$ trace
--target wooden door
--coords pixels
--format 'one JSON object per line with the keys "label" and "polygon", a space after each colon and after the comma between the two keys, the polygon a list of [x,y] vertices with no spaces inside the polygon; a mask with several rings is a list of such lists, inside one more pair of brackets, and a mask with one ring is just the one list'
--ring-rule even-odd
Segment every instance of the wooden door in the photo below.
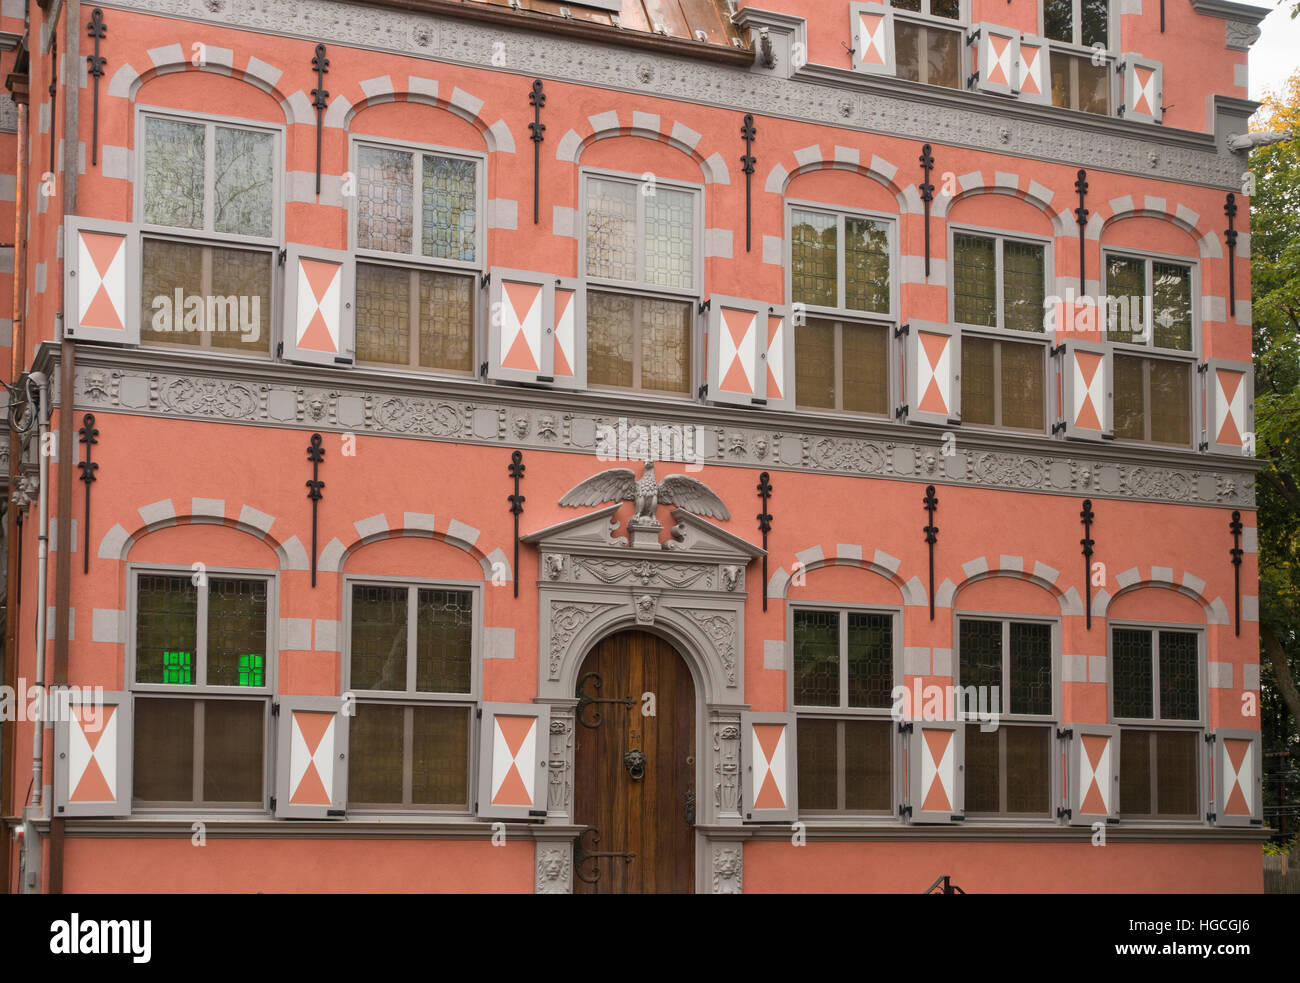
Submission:
{"label": "wooden door", "polygon": [[[603,640],[587,657],[580,672],[579,695],[623,702],[580,703],[576,725],[574,822],[595,829],[581,836],[575,855],[574,893],[691,893],[694,889],[695,736],[695,691],[690,671],[671,644],[643,631],[626,631]],[[625,756],[636,750],[645,755],[639,778]],[[654,714],[647,714],[644,694],[652,694]]]}

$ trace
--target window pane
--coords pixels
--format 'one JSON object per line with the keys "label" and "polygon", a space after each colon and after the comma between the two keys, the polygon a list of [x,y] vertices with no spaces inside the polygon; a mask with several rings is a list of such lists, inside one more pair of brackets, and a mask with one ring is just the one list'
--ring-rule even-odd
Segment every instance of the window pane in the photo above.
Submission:
{"label": "window pane", "polygon": [[798,705],[811,706],[840,706],[839,665],[839,616],[837,612],[820,610],[794,611],[793,620],[794,703]]}
{"label": "window pane", "polygon": [[[1095,66],[1090,57],[1076,57],[1071,59],[1077,68],[1079,98],[1077,108],[1085,112],[1107,115],[1110,110],[1110,62]],[[1053,61],[1057,56],[1053,53]]]}
{"label": "window pane", "polygon": [[1000,342],[1001,370],[1001,425],[1005,427],[1038,430],[1044,429],[1045,402],[1044,397],[1044,351],[1043,346]]}
{"label": "window pane", "polygon": [[848,309],[888,314],[891,309],[889,274],[890,259],[888,226],[883,223],[864,219],[845,217],[845,260],[846,292],[845,305]]}
{"label": "window pane", "polygon": [[792,294],[795,302],[822,307],[838,307],[838,283],[837,220],[835,216],[795,209],[792,213],[791,247],[792,253]]}
{"label": "window pane", "polygon": [[423,367],[470,373],[473,369],[474,294],[472,277],[422,270],[419,275],[420,309],[419,363]]}
{"label": "window pane", "polygon": [[[202,317],[196,306],[186,317],[185,300],[191,297],[202,299],[204,293],[203,280],[204,247],[184,243],[144,238],[142,250],[141,338],[143,343],[200,345],[202,340],[198,330],[202,325]],[[269,303],[265,311],[269,316]]]}
{"label": "window pane", "polygon": [[411,271],[395,267],[358,263],[356,270],[356,354],[358,361],[391,364],[407,364],[410,358],[410,287]]}
{"label": "window pane", "polygon": [[894,8],[920,13],[922,9],[922,0],[890,0],[891,4]]}
{"label": "window pane", "polygon": [[425,256],[473,263],[476,256],[476,228],[477,204],[476,165],[474,161],[424,154],[423,159],[422,217],[422,251]]}
{"label": "window pane", "polygon": [[1144,310],[1146,289],[1145,278],[1145,264],[1144,260],[1127,257],[1108,255],[1106,259],[1106,284],[1108,295],[1112,300],[1108,302],[1107,323],[1110,340],[1137,343],[1143,343],[1145,319]]}
{"label": "window pane", "polygon": [[204,228],[205,147],[205,129],[204,125],[147,117],[145,131],[144,218],[146,224],[196,229]]}
{"label": "window pane", "polygon": [[805,323],[795,327],[795,345],[796,395],[798,403],[803,406],[827,409],[836,409],[836,368],[834,354],[835,322],[809,318]]}
{"label": "window pane", "polygon": [[931,0],[930,5],[930,13],[935,16],[956,19],[960,19],[960,0]]}
{"label": "window pane", "polygon": [[589,276],[631,281],[636,280],[636,211],[637,189],[633,184],[591,178],[587,184],[586,271]]}
{"label": "window pane", "polygon": [[1153,732],[1124,728],[1120,737],[1120,810],[1122,815],[1135,816],[1148,816],[1152,814],[1152,764],[1151,760]]}
{"label": "window pane", "polygon": [[1150,631],[1115,628],[1112,637],[1114,717],[1123,718],[1153,718],[1152,640]]}
{"label": "window pane", "polygon": [[267,582],[262,580],[243,580],[209,577],[207,661],[207,684],[217,686],[266,686],[267,620],[268,598]]}
{"label": "window pane", "polygon": [[273,235],[274,206],[273,193],[275,168],[274,159],[275,138],[271,133],[244,129],[235,129],[217,126],[215,130],[214,227],[216,231],[242,235],[268,237]]}
{"label": "window pane", "polygon": [[843,409],[847,411],[883,415],[888,414],[889,378],[888,348],[890,335],[887,328],[863,325],[843,324],[841,329],[843,358],[842,375]]}
{"label": "window pane", "polygon": [[349,802],[356,804],[401,804],[403,800],[403,762],[405,742],[405,707],[358,703],[349,724]]}
{"label": "window pane", "polygon": [[694,194],[660,188],[645,197],[645,250],[645,282],[661,286],[688,289],[694,286]]}
{"label": "window pane", "polygon": [[1080,0],[1081,18],[1081,43],[1088,46],[1100,45],[1109,48],[1109,31],[1108,16],[1109,0]]}
{"label": "window pane", "polygon": [[626,295],[589,291],[587,295],[588,378],[591,385],[630,388],[633,384],[633,297]]}
{"label": "window pane", "polygon": [[1191,720],[1199,719],[1199,654],[1198,637],[1195,633],[1160,631],[1159,638],[1160,719]]}
{"label": "window pane", "polygon": [[1114,384],[1113,417],[1116,436],[1121,439],[1145,440],[1144,417],[1144,359],[1116,354],[1113,357],[1113,380]]}
{"label": "window pane", "polygon": [[180,576],[140,574],[137,581],[136,681],[142,683],[163,683],[194,686],[197,682],[194,672],[198,591],[188,575]]}
{"label": "window pane", "polygon": [[838,755],[838,721],[801,717],[798,721],[797,762],[798,773],[798,805],[801,812],[828,812],[839,808],[838,792],[839,778]]}
{"label": "window pane", "polygon": [[997,322],[996,297],[996,244],[994,239],[957,233],[954,237],[954,316],[958,323],[995,327]]}
{"label": "window pane", "polygon": [[[890,721],[847,720],[839,722],[843,730],[845,758],[844,774],[845,798],[845,810],[852,812],[869,812],[892,813],[893,803],[891,773],[891,733],[894,724]],[[801,733],[806,717],[798,721]]]}
{"label": "window pane", "polygon": [[227,701],[209,700],[204,703],[204,745],[203,800],[207,802],[236,803],[263,803],[263,763],[265,702],[249,700]]}
{"label": "window pane", "polygon": [[967,423],[992,425],[996,423],[995,410],[994,350],[996,343],[988,339],[964,337],[961,345],[962,371],[962,420]]}
{"label": "window pane", "polygon": [[137,698],[134,705],[133,760],[134,799],[150,802],[193,802],[194,713],[197,701]]}
{"label": "window pane", "polygon": [[922,81],[923,28],[913,23],[901,20],[895,20],[894,25],[895,37],[896,71],[899,78],[918,82]]}
{"label": "window pane", "polygon": [[641,298],[638,302],[642,360],[640,389],[645,390],[686,395],[690,390],[691,368],[690,350],[691,338],[691,303]]}
{"label": "window pane", "polygon": [[848,614],[847,639],[848,705],[854,707],[889,708],[892,704],[893,674],[893,655],[892,616],[885,614],[850,613]]}
{"label": "window pane", "polygon": [[1190,364],[1160,360],[1150,360],[1151,441],[1155,442],[1182,445],[1190,444]]}
{"label": "window pane", "polygon": [[1050,740],[1052,727],[1004,726],[1005,736],[1007,814],[1047,814],[1050,808],[1049,801],[1051,790]]}
{"label": "window pane", "polygon": [[1049,624],[1011,622],[1009,639],[1010,713],[1015,714],[1032,714],[1047,715],[1052,713],[1052,630]]}
{"label": "window pane", "polygon": [[466,808],[468,804],[468,786],[470,711],[468,707],[413,707],[412,787],[411,802],[416,805]]}
{"label": "window pane", "polygon": [[417,594],[416,689],[422,692],[469,693],[471,688],[473,613],[473,596],[470,592],[433,589],[420,589]]}
{"label": "window pane", "polygon": [[407,614],[408,592],[406,587],[385,587],[370,585],[354,585],[352,593],[351,626],[351,671],[350,684],[353,689],[373,689],[403,691],[407,690]]}
{"label": "window pane", "polygon": [[1043,15],[1044,35],[1049,39],[1069,42],[1073,42],[1073,7],[1072,0],[1043,0]]}
{"label": "window pane", "polygon": [[1156,737],[1157,784],[1158,813],[1163,816],[1195,816],[1198,812],[1198,734],[1194,732],[1178,732],[1160,731]]}
{"label": "window pane", "polygon": [[927,78],[923,80],[932,85],[938,85],[956,89],[961,87],[961,68],[962,36],[961,32],[929,27],[923,29],[928,48],[927,55]]}
{"label": "window pane", "polygon": [[265,353],[270,352],[270,328],[272,309],[272,276],[274,253],[263,251],[210,247],[212,296],[207,299],[206,325],[213,347]]}
{"label": "window pane", "polygon": [[1045,248],[1040,245],[1007,240],[1003,244],[1004,326],[1008,329],[1042,333],[1044,329],[1045,267]]}
{"label": "window pane", "polygon": [[969,723],[965,725],[965,809],[968,814],[997,814],[1001,808],[1000,733],[998,729],[982,731],[979,724]]}
{"label": "window pane", "polygon": [[[1002,684],[1002,623],[996,621],[964,620],[960,621],[959,646],[959,682],[962,689],[960,706],[973,712],[978,709],[1001,710],[1005,702],[1001,694]],[[984,699],[978,698],[982,690]],[[998,697],[994,697],[995,686]]]}
{"label": "window pane", "polygon": [[1189,267],[1176,264],[1152,262],[1154,345],[1159,347],[1190,351],[1192,345],[1191,271]]}
{"label": "window pane", "polygon": [[358,148],[358,177],[357,242],[359,248],[404,253],[409,253],[413,250],[414,204],[414,156],[409,152],[363,146]]}

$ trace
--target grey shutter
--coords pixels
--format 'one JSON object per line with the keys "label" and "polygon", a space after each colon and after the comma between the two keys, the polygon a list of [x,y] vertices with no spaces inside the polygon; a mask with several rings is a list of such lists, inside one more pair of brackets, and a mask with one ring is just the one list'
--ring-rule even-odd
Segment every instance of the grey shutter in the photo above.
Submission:
{"label": "grey shutter", "polygon": [[984,22],[975,25],[968,39],[973,39],[978,51],[978,65],[969,80],[978,91],[1014,96],[1018,90],[1020,70],[1020,31]]}
{"label": "grey shutter", "polygon": [[797,730],[796,715],[792,713],[757,713],[745,711],[741,715],[744,819],[757,822],[792,822],[797,816]]}
{"label": "grey shutter", "polygon": [[353,364],[355,355],[355,259],[351,253],[290,244],[285,252],[284,315],[282,337],[282,355],[288,361],[331,366]]}
{"label": "grey shutter", "polygon": [[490,270],[488,279],[489,299],[487,311],[488,377],[505,381],[537,383],[552,359],[548,344],[554,336],[554,277],[539,273],[494,267]]}
{"label": "grey shutter", "polygon": [[908,423],[945,426],[960,423],[960,404],[961,338],[960,331],[950,324],[910,320],[899,329],[905,334],[903,366],[904,378],[900,390],[904,412],[900,413]]}
{"label": "grey shutter", "polygon": [[1118,726],[1107,724],[1071,724],[1067,755],[1067,799],[1071,825],[1086,825],[1118,818],[1118,807],[1120,730]]}
{"label": "grey shutter", "polygon": [[911,808],[911,820],[915,823],[950,823],[964,820],[964,743],[965,725],[957,721],[930,721],[914,720],[909,740],[908,803]]}
{"label": "grey shutter", "polygon": [[66,216],[64,257],[67,265],[64,289],[64,334],[77,340],[137,345],[140,341],[141,299],[140,236],[132,224],[78,216]]}
{"label": "grey shutter", "polygon": [[1235,729],[1218,729],[1213,732],[1213,808],[1216,825],[1224,827],[1262,825],[1262,783],[1260,731]]}
{"label": "grey shutter", "polygon": [[349,716],[344,711],[343,697],[280,696],[278,703],[275,815],[281,818],[300,818],[321,819],[344,816],[347,802]]}
{"label": "grey shutter", "polygon": [[543,346],[544,362],[544,375],[551,378],[553,387],[569,389],[585,389],[587,384],[587,352],[585,292],[579,280],[571,278],[554,278],[548,286],[550,318],[547,323],[553,328]]}
{"label": "grey shutter", "polygon": [[[786,309],[756,301],[713,294],[708,303],[708,400],[714,403],[769,406],[767,391],[772,387],[775,401],[782,408],[786,408],[794,396],[790,379],[793,369],[793,338]],[[779,378],[769,383],[769,364],[775,360]]]}
{"label": "grey shutter", "polygon": [[1023,101],[1038,104],[1051,104],[1051,81],[1050,67],[1051,49],[1049,43],[1043,38],[1023,33],[1019,38],[1016,89],[1018,98]]}
{"label": "grey shutter", "polygon": [[54,689],[49,691],[55,707],[55,754],[53,781],[56,815],[62,817],[118,817],[131,813],[133,749],[133,698],[128,692],[102,693],[102,702],[98,702],[99,694],[89,690]]}
{"label": "grey shutter", "polygon": [[1247,362],[1239,362],[1216,359],[1209,359],[1203,374],[1205,390],[1205,420],[1207,449],[1212,453],[1254,457],[1253,422],[1254,394],[1253,364]]}
{"label": "grey shutter", "polygon": [[1161,63],[1132,53],[1123,53],[1116,64],[1115,71],[1119,85],[1118,112],[1125,119],[1154,123],[1160,123],[1162,118],[1163,74]]}
{"label": "grey shutter", "polygon": [[1099,441],[1113,435],[1113,372],[1112,351],[1105,345],[1067,340],[1062,345],[1059,379],[1061,388],[1061,406],[1065,435],[1072,439]]}
{"label": "grey shutter", "polygon": [[850,34],[852,49],[852,67],[854,71],[871,74],[896,75],[895,43],[892,7],[886,3],[868,2],[850,2]]}
{"label": "grey shutter", "polygon": [[549,704],[530,704],[484,703],[482,707],[479,780],[477,795],[477,815],[484,818],[521,819],[546,817],[548,797],[546,757],[549,745]]}

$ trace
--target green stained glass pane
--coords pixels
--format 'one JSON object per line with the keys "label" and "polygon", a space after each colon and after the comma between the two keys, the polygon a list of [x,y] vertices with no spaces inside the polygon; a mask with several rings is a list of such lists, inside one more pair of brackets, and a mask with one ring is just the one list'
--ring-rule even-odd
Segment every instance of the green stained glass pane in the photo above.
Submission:
{"label": "green stained glass pane", "polygon": [[997,325],[996,282],[996,243],[993,238],[959,234],[954,236],[955,320],[959,323],[992,327]]}
{"label": "green stained glass pane", "polygon": [[[197,650],[197,613],[198,591],[189,576],[142,574],[137,579],[136,610],[136,681],[142,683],[176,683],[186,685],[194,683],[190,671],[192,653]],[[183,655],[185,672],[180,673]]]}
{"label": "green stained glass pane", "polygon": [[264,656],[255,654],[239,655],[239,686],[245,686],[260,687],[264,685]]}
{"label": "green stained glass pane", "polygon": [[163,675],[162,682],[166,684],[175,684],[188,685],[192,684],[192,652],[166,651],[163,654]]}

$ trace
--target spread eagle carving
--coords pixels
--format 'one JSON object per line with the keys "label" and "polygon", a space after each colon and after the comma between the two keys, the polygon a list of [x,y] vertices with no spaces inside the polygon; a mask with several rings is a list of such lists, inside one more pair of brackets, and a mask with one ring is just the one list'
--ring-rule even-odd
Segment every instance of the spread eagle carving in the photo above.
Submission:
{"label": "spread eagle carving", "polygon": [[641,479],[636,479],[633,471],[626,468],[615,468],[597,474],[578,484],[560,499],[560,505],[571,507],[593,506],[613,501],[634,501],[636,518],[653,520],[659,504],[675,505],[693,514],[729,520],[731,515],[722,500],[704,483],[684,475],[670,475],[658,483],[655,478],[654,461],[646,461]]}

